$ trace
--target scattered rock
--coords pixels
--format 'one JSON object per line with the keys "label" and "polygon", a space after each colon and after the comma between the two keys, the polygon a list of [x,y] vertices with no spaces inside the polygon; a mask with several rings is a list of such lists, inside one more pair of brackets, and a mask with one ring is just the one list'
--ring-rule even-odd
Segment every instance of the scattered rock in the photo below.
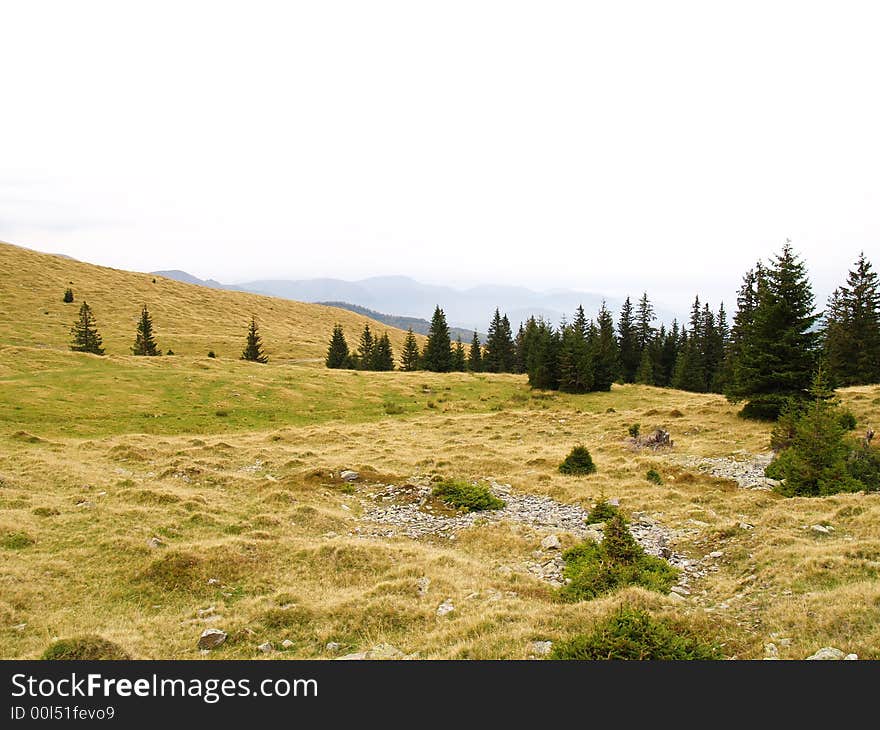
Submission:
{"label": "scattered rock", "polygon": [[439,605],[436,611],[437,616],[443,616],[448,614],[454,611],[455,609],[454,605],[451,599],[446,599]]}
{"label": "scattered rock", "polygon": [[272,643],[268,641],[264,643],[257,646],[257,649],[263,653],[271,653],[274,649]]}
{"label": "scattered rock", "polygon": [[715,559],[721,558],[723,555],[723,551],[713,551],[708,554],[709,559],[710,558]]}
{"label": "scattered rock", "polygon": [[806,660],[841,660],[845,659],[846,655],[843,651],[833,647],[823,647],[812,655],[806,658]]}
{"label": "scattered rock", "polygon": [[425,596],[428,592],[431,581],[429,577],[423,576],[417,580],[417,584],[418,592],[419,596]]}
{"label": "scattered rock", "polygon": [[350,661],[353,660],[392,660],[405,658],[405,654],[391,644],[382,643],[373,647],[372,649],[362,652],[352,653],[338,658],[338,660]]}
{"label": "scattered rock", "polygon": [[165,542],[158,537],[154,536],[147,540],[147,546],[152,549],[156,549],[161,547],[165,545]]}
{"label": "scattered rock", "polygon": [[548,655],[552,649],[553,642],[549,641],[533,641],[531,644],[531,654],[538,657],[542,657]]}
{"label": "scattered rock", "polygon": [[687,587],[680,585],[674,585],[670,590],[672,592],[681,596],[686,596],[690,595],[690,591]]}
{"label": "scattered rock", "polygon": [[207,582],[207,585],[216,585],[220,583],[219,579],[213,578],[209,578]]}
{"label": "scattered rock", "polygon": [[281,644],[282,648],[286,649],[290,649],[294,646],[294,642],[288,639],[284,639]]}
{"label": "scattered rock", "polygon": [[770,660],[779,660],[779,654],[777,646],[773,643],[767,643],[764,647],[764,658]]}
{"label": "scattered rock", "polygon": [[754,525],[744,522],[739,522],[739,528],[743,530],[750,530],[754,529]]}
{"label": "scattered rock", "polygon": [[697,469],[712,476],[731,480],[736,482],[740,488],[769,491],[778,483],[764,475],[764,471],[773,458],[773,453],[755,454],[749,454],[742,452],[742,458],[723,457],[705,458],[690,456],[673,457],[673,461],[683,466]]}
{"label": "scattered rock", "polygon": [[561,543],[558,536],[554,534],[551,534],[544,538],[541,543],[541,547],[545,550],[557,550],[561,549]]}
{"label": "scattered rock", "polygon": [[20,633],[24,631],[27,626],[27,622],[17,624],[13,626],[12,627],[13,630]]}
{"label": "scattered rock", "polygon": [[814,532],[820,534],[829,534],[834,529],[832,527],[819,524],[815,524],[809,528]]}
{"label": "scattered rock", "polygon": [[216,610],[215,606],[212,605],[208,607],[203,609],[197,609],[197,616],[202,617],[209,616],[214,614]]}
{"label": "scattered rock", "polygon": [[220,629],[213,628],[209,628],[204,630],[200,636],[198,643],[198,648],[204,650],[210,650],[218,647],[226,641],[228,634]]}
{"label": "scattered rock", "polygon": [[340,651],[341,645],[337,642],[328,642],[325,646],[325,650],[332,652]]}
{"label": "scattered rock", "polygon": [[849,661],[858,660],[858,655],[854,653],[850,653],[845,656],[844,659]]}
{"label": "scattered rock", "polygon": [[359,477],[359,473],[353,470],[343,470],[340,474],[340,478],[344,481],[348,482],[352,482],[356,481]]}
{"label": "scattered rock", "polygon": [[672,592],[668,594],[669,598],[678,603],[687,603],[687,598],[683,595],[677,592]]}

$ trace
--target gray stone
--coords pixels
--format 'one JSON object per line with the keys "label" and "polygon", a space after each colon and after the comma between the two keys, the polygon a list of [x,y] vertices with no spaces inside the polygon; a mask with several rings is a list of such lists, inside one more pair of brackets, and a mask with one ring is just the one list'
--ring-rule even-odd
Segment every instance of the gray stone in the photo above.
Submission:
{"label": "gray stone", "polygon": [[686,596],[690,595],[690,590],[684,586],[680,585],[674,585],[670,590],[672,592],[681,596]]}
{"label": "gray stone", "polygon": [[419,596],[425,596],[428,592],[431,582],[429,577],[423,576],[417,580],[417,584],[418,592]]}
{"label": "gray stone", "polygon": [[342,646],[337,642],[329,642],[324,646],[327,651],[335,652],[339,650]]}
{"label": "gray stone", "polygon": [[454,605],[451,599],[446,599],[439,605],[436,611],[437,616],[443,616],[448,614],[454,611],[455,609]]}
{"label": "gray stone", "polygon": [[340,477],[343,481],[350,482],[356,481],[359,477],[359,473],[353,470],[344,470],[340,473]]}
{"label": "gray stone", "polygon": [[779,654],[777,646],[773,643],[767,643],[764,647],[765,658],[770,659],[779,659]]}
{"label": "gray stone", "polygon": [[286,649],[290,649],[294,646],[294,642],[288,639],[284,639],[281,644],[282,648]]}
{"label": "gray stone", "polygon": [[710,558],[717,559],[722,557],[723,555],[723,551],[713,551],[708,554],[709,559]]}
{"label": "gray stone", "polygon": [[536,656],[546,656],[551,652],[553,643],[550,641],[535,641],[531,643],[531,653]]}
{"label": "gray stone", "polygon": [[209,628],[204,630],[200,636],[198,643],[198,649],[210,650],[218,647],[226,641],[228,634],[220,629],[213,628]]}
{"label": "gray stone", "polygon": [[834,647],[824,647],[805,659],[810,660],[843,660],[846,656],[844,652]]}
{"label": "gray stone", "polygon": [[858,655],[854,653],[850,653],[845,656],[844,659],[849,661],[858,660]]}
{"label": "gray stone", "polygon": [[814,532],[821,534],[830,534],[832,528],[819,524],[815,524],[817,525],[812,525],[810,529]]}
{"label": "gray stone", "polygon": [[391,644],[382,643],[366,651],[348,654],[338,658],[337,660],[346,661],[369,660],[392,660],[405,658],[405,654]]}
{"label": "gray stone", "polygon": [[272,643],[268,641],[264,643],[257,646],[257,649],[263,653],[271,653],[274,649]]}
{"label": "gray stone", "polygon": [[561,543],[557,535],[551,534],[544,538],[541,543],[541,547],[546,550],[557,550],[561,549]]}

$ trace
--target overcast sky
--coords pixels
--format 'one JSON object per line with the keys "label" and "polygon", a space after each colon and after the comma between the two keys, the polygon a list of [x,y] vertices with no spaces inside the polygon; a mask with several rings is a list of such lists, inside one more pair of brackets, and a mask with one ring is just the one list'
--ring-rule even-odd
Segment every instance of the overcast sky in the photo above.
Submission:
{"label": "overcast sky", "polygon": [[24,0],[0,5],[0,240],[127,269],[176,268],[230,282],[259,278],[359,277],[401,273],[438,284],[513,283],[539,289],[560,286],[617,294],[648,289],[659,301],[679,307],[696,293],[731,303],[743,270],[790,238],[808,260],[821,298],[838,283],[861,248],[880,266],[880,14],[877,3],[741,2],[405,2],[205,3],[44,2]]}

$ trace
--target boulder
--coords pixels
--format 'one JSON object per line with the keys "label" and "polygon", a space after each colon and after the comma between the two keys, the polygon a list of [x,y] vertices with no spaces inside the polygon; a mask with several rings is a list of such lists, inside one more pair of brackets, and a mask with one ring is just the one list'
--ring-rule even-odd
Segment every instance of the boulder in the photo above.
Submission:
{"label": "boulder", "polygon": [[348,482],[352,482],[356,481],[359,477],[359,473],[353,470],[343,470],[340,474],[340,478],[344,481]]}
{"label": "boulder", "polygon": [[540,657],[546,656],[551,652],[553,643],[550,641],[533,641],[531,644],[531,651],[532,655]]}
{"label": "boulder", "polygon": [[846,655],[843,651],[833,647],[823,647],[812,655],[806,658],[806,660],[841,660],[845,659]]}
{"label": "boulder", "polygon": [[443,616],[448,614],[454,611],[455,609],[454,605],[451,599],[446,599],[439,605],[436,611],[437,616]]}
{"label": "boulder", "polygon": [[552,534],[547,536],[543,539],[541,543],[541,547],[545,550],[557,550],[561,549],[561,543],[557,535]]}
{"label": "boulder", "polygon": [[258,650],[263,653],[271,653],[274,649],[272,643],[268,641],[264,643],[257,646]]}
{"label": "boulder", "polygon": [[210,650],[218,647],[226,641],[228,634],[220,629],[213,628],[209,628],[204,630],[200,636],[198,643],[198,648],[204,650]]}

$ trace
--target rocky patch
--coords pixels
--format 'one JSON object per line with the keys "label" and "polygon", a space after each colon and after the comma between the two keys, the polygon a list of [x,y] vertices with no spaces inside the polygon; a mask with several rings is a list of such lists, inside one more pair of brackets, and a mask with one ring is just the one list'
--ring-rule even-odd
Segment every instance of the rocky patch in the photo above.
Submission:
{"label": "rocky patch", "polygon": [[676,463],[687,468],[694,468],[701,472],[720,478],[728,479],[736,482],[740,488],[769,491],[778,485],[777,481],[764,476],[764,470],[771,461],[773,457],[772,453],[758,454],[753,455],[743,453],[741,458],[725,457],[710,457],[678,456],[672,459]]}

